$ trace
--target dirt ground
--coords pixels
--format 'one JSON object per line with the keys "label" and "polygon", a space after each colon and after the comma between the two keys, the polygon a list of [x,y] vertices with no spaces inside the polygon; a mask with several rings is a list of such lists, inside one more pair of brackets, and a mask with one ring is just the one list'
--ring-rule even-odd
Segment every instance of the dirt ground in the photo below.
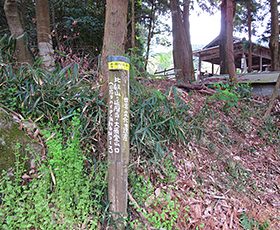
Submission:
{"label": "dirt ground", "polygon": [[[189,112],[193,117],[198,115],[206,103],[211,111],[202,121],[203,133],[200,140],[194,139],[186,146],[173,145],[169,147],[173,155],[174,164],[177,169],[178,175],[176,182],[169,185],[158,185],[158,189],[165,190],[180,202],[180,215],[177,221],[176,229],[246,229],[243,227],[248,225],[247,229],[267,229],[276,230],[280,229],[280,146],[279,133],[280,125],[279,120],[273,123],[273,128],[263,121],[262,116],[268,102],[268,98],[252,98],[244,103],[241,99],[236,106],[227,112],[223,111],[224,102],[220,101],[207,101],[207,96],[195,91],[188,92],[179,89],[182,99],[191,106]],[[168,80],[157,80],[144,82],[151,87],[155,87],[164,92],[168,92],[175,82]],[[279,115],[279,101],[277,101],[273,113],[274,121]]]}

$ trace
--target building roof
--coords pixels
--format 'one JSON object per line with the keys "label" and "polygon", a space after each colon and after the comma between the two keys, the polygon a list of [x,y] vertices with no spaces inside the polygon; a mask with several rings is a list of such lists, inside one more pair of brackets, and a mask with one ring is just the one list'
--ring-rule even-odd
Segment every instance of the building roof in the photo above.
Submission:
{"label": "building roof", "polygon": [[[220,63],[220,59],[219,46],[220,40],[219,36],[218,36],[208,44],[200,50],[195,51],[193,52],[194,56],[195,56],[199,57],[201,61],[204,61],[219,65]],[[252,43],[252,68],[256,70],[260,70],[260,60],[261,58],[261,63],[263,67],[269,66],[271,62],[270,49],[267,47],[254,43]],[[233,42],[234,40],[234,54],[235,64],[236,68],[241,68],[241,59],[243,55],[243,54],[248,55],[248,52],[249,42],[244,39],[239,39],[241,38],[234,37]]]}
{"label": "building roof", "polygon": [[[220,35],[215,38],[208,44],[201,49],[204,49],[210,48],[212,47],[219,46],[220,42]],[[233,42],[235,43],[241,41],[243,40],[237,37],[233,37]]]}

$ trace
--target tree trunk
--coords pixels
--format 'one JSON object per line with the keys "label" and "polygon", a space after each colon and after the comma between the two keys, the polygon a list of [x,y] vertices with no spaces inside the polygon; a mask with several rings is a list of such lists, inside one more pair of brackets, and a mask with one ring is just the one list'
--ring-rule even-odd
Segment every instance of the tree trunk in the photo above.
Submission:
{"label": "tree trunk", "polygon": [[99,77],[100,82],[101,86],[100,96],[106,96],[108,89],[108,71],[106,58],[110,55],[124,55],[125,51],[125,44],[127,36],[127,20],[128,0],[121,0],[117,1],[113,0],[106,0],[106,7],[105,22],[103,44],[101,62],[101,73]]}
{"label": "tree trunk", "polygon": [[235,79],[236,77],[235,63],[234,56],[233,36],[233,19],[235,11],[235,4],[234,0],[227,0],[227,22],[226,20],[227,25],[226,36],[227,36],[226,53],[227,60],[228,64],[228,71],[229,77],[231,81]]}
{"label": "tree trunk", "polygon": [[187,53],[191,55],[190,56],[187,61],[188,61],[188,65],[190,66],[191,70],[191,72],[190,72],[192,80],[194,80],[194,68],[193,63],[192,48],[190,34],[190,23],[189,19],[190,13],[190,0],[186,0],[184,1],[183,16],[183,21],[185,29],[186,35],[187,49]]}
{"label": "tree trunk", "polygon": [[269,47],[270,45],[271,55],[271,60],[272,58],[271,64],[271,68],[273,71],[277,71],[280,70],[280,56],[279,37],[279,16],[278,18],[279,13],[277,7],[277,0],[272,0],[270,1],[271,15],[271,33]]}
{"label": "tree trunk", "polygon": [[135,1],[133,0],[131,0],[131,48],[134,49],[135,47]]}
{"label": "tree trunk", "polygon": [[37,34],[37,38],[39,53],[39,55],[42,59],[42,67],[48,71],[52,71],[53,70],[55,65],[54,54],[54,50],[53,50],[51,33],[50,24],[50,18],[48,0],[36,0],[36,14]]}
{"label": "tree trunk", "polygon": [[227,74],[228,72],[228,65],[226,55],[226,29],[227,25],[226,22],[227,18],[226,13],[226,4],[227,0],[222,0],[221,7],[221,28],[219,38],[220,43],[219,47],[220,61],[220,74]]}
{"label": "tree trunk", "polygon": [[173,55],[174,67],[176,72],[176,76],[177,84],[182,85],[187,84],[194,79],[193,64],[192,58],[192,54],[189,31],[189,16],[189,1],[185,1],[184,4],[185,9],[184,10],[184,14],[182,15],[179,2],[178,0],[170,0],[170,6],[172,14],[172,23],[173,45]]}
{"label": "tree trunk", "polygon": [[235,11],[235,4],[234,0],[224,0],[222,1],[221,10],[221,22],[220,43],[220,52],[221,70],[221,74],[229,74],[230,80],[232,80],[237,77],[236,76],[235,67],[234,57],[233,36],[233,18]]}
{"label": "tree trunk", "polygon": [[248,26],[248,39],[249,43],[248,54],[248,72],[252,72],[252,0],[248,0],[247,3],[248,18],[247,22]]}
{"label": "tree trunk", "polygon": [[27,38],[25,34],[22,22],[23,20],[20,15],[21,15],[17,6],[17,1],[15,0],[6,0],[4,5],[4,9],[7,21],[12,37],[16,39],[16,47],[15,56],[18,62],[21,63],[28,63],[32,65],[33,61],[32,55],[28,48],[27,42]]}
{"label": "tree trunk", "polygon": [[153,35],[154,26],[155,14],[155,4],[153,0],[152,2],[151,15],[150,17],[149,26],[147,42],[147,47],[146,52],[145,63],[144,67],[145,71],[147,70],[147,66],[149,57],[150,49],[151,40]]}
{"label": "tree trunk", "polygon": [[51,24],[53,40],[52,39],[53,43],[53,46],[54,50],[59,50],[61,46],[60,43],[58,35],[58,32],[56,28],[56,19],[55,10],[55,6],[53,2],[54,1],[50,1],[50,6],[51,18],[50,16],[51,20]]}

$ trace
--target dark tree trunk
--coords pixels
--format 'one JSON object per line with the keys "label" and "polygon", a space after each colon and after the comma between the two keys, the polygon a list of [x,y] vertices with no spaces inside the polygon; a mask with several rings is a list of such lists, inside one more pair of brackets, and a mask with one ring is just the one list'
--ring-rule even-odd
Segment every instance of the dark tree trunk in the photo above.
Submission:
{"label": "dark tree trunk", "polygon": [[188,64],[191,68],[191,74],[193,81],[194,79],[194,70],[192,53],[192,48],[190,34],[190,23],[189,19],[190,13],[190,0],[185,0],[184,2],[183,15],[183,19],[186,35],[187,49],[187,53],[191,55],[190,56],[187,61],[189,62]]}
{"label": "dark tree trunk", "polygon": [[33,60],[32,55],[28,48],[27,41],[27,37],[26,37],[22,22],[23,20],[21,17],[20,10],[18,9],[17,2],[16,0],[6,0],[4,5],[4,9],[6,17],[6,18],[12,37],[16,39],[16,47],[15,56],[18,62],[21,63],[27,63],[32,64]]}
{"label": "dark tree trunk", "polygon": [[277,71],[280,70],[280,56],[279,37],[279,13],[277,7],[277,0],[270,0],[271,22],[271,33],[269,47],[270,45],[271,55],[271,60],[272,58],[271,64],[271,68],[273,71]]}
{"label": "dark tree trunk", "polygon": [[135,1],[133,0],[131,0],[131,47],[132,49],[135,48]]}
{"label": "dark tree trunk", "polygon": [[233,0],[224,0],[222,1],[221,10],[221,22],[220,43],[220,58],[221,70],[221,74],[229,74],[230,79],[232,80],[236,77],[235,66],[234,57],[233,36],[233,19],[235,12],[235,1]]}
{"label": "dark tree trunk", "polygon": [[192,52],[190,39],[189,28],[189,6],[190,0],[184,0],[184,11],[182,14],[178,0],[170,0],[170,6],[172,13],[172,23],[173,45],[173,55],[174,67],[176,72],[176,76],[177,84],[181,85],[188,84],[189,82],[194,80],[194,76],[192,56]]}
{"label": "dark tree trunk", "polygon": [[247,22],[248,26],[248,39],[249,43],[248,54],[248,72],[252,72],[252,0],[248,0],[247,3],[248,18]]}
{"label": "dark tree trunk", "polygon": [[227,74],[228,72],[228,65],[226,55],[226,25],[227,27],[226,20],[227,20],[226,15],[226,0],[222,0],[221,7],[221,28],[219,37],[220,39],[219,54],[220,52],[220,74]]}
{"label": "dark tree trunk", "polygon": [[227,22],[227,29],[226,31],[227,35],[226,54],[228,65],[228,72],[230,79],[231,80],[232,80],[237,77],[236,76],[235,64],[234,57],[233,35],[233,20],[235,12],[235,1],[233,0],[227,0]]}
{"label": "dark tree trunk", "polygon": [[102,54],[101,61],[101,72],[100,76],[101,90],[101,96],[105,96],[107,94],[108,84],[107,86],[108,80],[108,71],[106,58],[110,55],[124,55],[125,51],[125,44],[127,36],[127,20],[128,0],[117,0],[119,1],[111,0],[106,0],[106,10],[105,21],[104,34]]}
{"label": "dark tree trunk", "polygon": [[50,1],[50,5],[51,17],[51,24],[53,40],[52,39],[53,43],[53,48],[57,50],[59,50],[61,46],[60,43],[57,30],[56,27],[55,7],[53,1]]}
{"label": "dark tree trunk", "polygon": [[149,28],[148,32],[147,45],[145,61],[145,63],[144,68],[146,72],[147,69],[148,61],[149,57],[151,41],[153,34],[154,29],[155,13],[155,2],[153,1],[152,0],[151,16],[150,14]]}

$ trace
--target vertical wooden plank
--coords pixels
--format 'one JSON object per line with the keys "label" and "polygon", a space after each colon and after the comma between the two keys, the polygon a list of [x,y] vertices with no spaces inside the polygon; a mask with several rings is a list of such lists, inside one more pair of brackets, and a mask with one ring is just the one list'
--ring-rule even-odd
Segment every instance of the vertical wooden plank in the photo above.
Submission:
{"label": "vertical wooden plank", "polygon": [[127,215],[127,184],[129,156],[129,59],[122,56],[111,56],[107,57],[109,73],[109,89],[108,108],[109,106],[108,115],[108,187],[109,199],[111,204],[110,209],[117,224],[117,229],[123,229],[125,226],[124,219]]}

